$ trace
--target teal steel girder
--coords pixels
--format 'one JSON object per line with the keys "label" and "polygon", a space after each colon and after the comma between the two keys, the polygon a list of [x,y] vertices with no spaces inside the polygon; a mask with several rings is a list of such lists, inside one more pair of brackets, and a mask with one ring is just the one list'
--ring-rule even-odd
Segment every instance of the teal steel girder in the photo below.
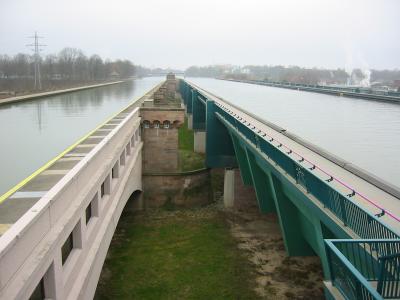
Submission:
{"label": "teal steel girder", "polygon": [[241,146],[241,144],[237,137],[234,135],[229,131],[230,133],[234,148],[236,157],[239,167],[242,180],[244,184],[245,185],[249,185],[247,186],[253,185],[252,175],[250,169],[245,148]]}
{"label": "teal steel girder", "polygon": [[231,138],[227,129],[217,118],[215,112],[216,107],[214,101],[207,100],[206,105],[206,166],[210,168],[230,168],[237,167],[237,163],[235,154]]}
{"label": "teal steel girder", "polygon": [[192,97],[192,106],[193,126],[192,125],[193,130],[196,130],[205,131],[206,127],[206,100],[202,100],[197,90],[193,90]]}
{"label": "teal steel girder", "polygon": [[273,191],[270,182],[268,178],[269,175],[262,170],[256,161],[254,154],[247,149],[249,148],[245,148],[246,156],[252,179],[254,189],[255,189],[257,199],[261,213],[265,213],[276,212]]}
{"label": "teal steel girder", "polygon": [[193,98],[192,94],[196,91],[193,89],[189,86],[188,85],[188,90],[187,94],[188,92],[186,107],[186,113],[191,114],[192,114],[193,102]]}

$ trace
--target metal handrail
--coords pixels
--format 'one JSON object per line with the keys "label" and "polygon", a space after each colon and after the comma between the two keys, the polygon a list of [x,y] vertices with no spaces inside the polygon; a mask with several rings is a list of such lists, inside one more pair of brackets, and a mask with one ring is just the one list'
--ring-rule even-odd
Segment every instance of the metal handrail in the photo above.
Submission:
{"label": "metal handrail", "polygon": [[[387,239],[349,240],[342,239],[338,240],[325,240],[330,265],[331,277],[333,283],[340,289],[347,285],[345,281],[350,279],[343,277],[345,272],[342,272],[343,268],[340,264],[351,266],[350,270],[359,282],[359,276],[362,276],[361,284],[365,285],[365,281],[376,282],[376,292],[385,299],[396,299],[400,297],[400,262],[399,258],[400,244],[400,240],[394,239]],[[373,287],[368,282],[368,287]],[[342,262],[337,262],[338,258]],[[341,272],[337,272],[338,267]],[[360,288],[354,290],[358,292]],[[354,286],[354,281],[353,284],[347,286]],[[350,291],[351,295],[354,291]]]}

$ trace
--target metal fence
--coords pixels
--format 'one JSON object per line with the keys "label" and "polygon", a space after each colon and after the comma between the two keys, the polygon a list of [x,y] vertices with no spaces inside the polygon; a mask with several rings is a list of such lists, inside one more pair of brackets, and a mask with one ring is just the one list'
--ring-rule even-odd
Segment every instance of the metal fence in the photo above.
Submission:
{"label": "metal fence", "polygon": [[384,240],[325,240],[327,249],[328,260],[330,265],[331,279],[334,285],[343,293],[351,299],[395,299],[400,298],[400,240],[392,239]]}

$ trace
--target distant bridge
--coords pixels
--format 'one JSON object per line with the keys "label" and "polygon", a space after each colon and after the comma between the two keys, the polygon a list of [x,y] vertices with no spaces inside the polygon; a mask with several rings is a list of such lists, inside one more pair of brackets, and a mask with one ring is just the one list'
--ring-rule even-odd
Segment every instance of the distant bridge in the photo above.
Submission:
{"label": "distant bridge", "polygon": [[225,168],[224,201],[229,207],[234,200],[234,177],[230,174],[234,168],[239,168],[243,183],[254,187],[260,211],[264,213],[272,212],[277,213],[287,253],[291,256],[318,255],[322,263],[325,280],[325,294],[328,299],[391,299],[400,297],[400,218],[399,191],[382,183],[353,166],[307,143],[296,136],[273,124],[269,123],[186,81],[180,80],[180,88],[189,118],[189,126],[195,130],[195,145],[203,145],[206,155],[206,166],[211,167]]}

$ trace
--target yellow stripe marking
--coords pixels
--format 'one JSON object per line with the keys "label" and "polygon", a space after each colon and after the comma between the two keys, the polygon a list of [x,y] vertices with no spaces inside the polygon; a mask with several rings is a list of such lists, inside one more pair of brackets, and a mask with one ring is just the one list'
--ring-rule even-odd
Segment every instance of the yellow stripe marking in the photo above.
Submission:
{"label": "yellow stripe marking", "polygon": [[44,165],[27,177],[21,181],[9,190],[0,196],[0,204],[19,189],[30,181],[42,172],[53,164],[59,159],[74,148],[80,143],[84,140],[91,135],[101,127],[107,123],[116,116],[121,113],[153,90],[157,88],[161,84],[159,84],[154,87],[150,89],[146,93],[134,100],[128,105],[110,117],[106,119],[106,121],[102,123],[94,129],[87,134],[82,137],[76,142],[70,146],[58,155],[49,161]]}

